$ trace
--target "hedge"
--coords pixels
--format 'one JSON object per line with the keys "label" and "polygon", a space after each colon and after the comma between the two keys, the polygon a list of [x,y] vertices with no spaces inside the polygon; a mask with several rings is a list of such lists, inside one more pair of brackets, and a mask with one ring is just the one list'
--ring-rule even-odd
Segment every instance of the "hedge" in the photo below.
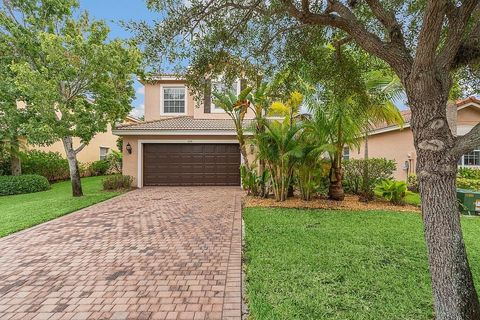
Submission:
{"label": "hedge", "polygon": [[470,190],[480,192],[480,179],[471,179],[461,178],[457,178],[457,186],[458,188]]}
{"label": "hedge", "polygon": [[0,196],[30,193],[44,191],[51,189],[48,181],[45,177],[38,175],[20,175],[18,176],[0,176]]}
{"label": "hedge", "polygon": [[60,180],[64,180],[69,179],[69,167],[68,162],[60,153],[56,152],[46,152],[35,150],[31,150],[26,153],[24,158],[22,162],[22,173],[27,174],[37,174],[45,177],[49,182]]}

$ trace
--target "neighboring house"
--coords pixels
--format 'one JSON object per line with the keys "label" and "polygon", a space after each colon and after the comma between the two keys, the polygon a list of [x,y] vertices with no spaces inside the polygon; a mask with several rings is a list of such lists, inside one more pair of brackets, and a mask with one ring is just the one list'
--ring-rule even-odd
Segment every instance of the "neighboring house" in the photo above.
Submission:
{"label": "neighboring house", "polygon": [[[96,161],[105,159],[108,153],[112,150],[118,150],[117,145],[118,136],[112,133],[111,127],[109,124],[106,132],[99,133],[95,135],[87,146],[77,154],[77,159],[82,163],[90,163]],[[29,145],[28,148],[47,152],[58,152],[65,157],[65,150],[62,142],[59,141],[49,146],[39,146]],[[141,121],[128,115],[123,123],[127,125],[141,123]],[[80,138],[74,138],[74,146],[77,147],[80,145]]]}
{"label": "neighboring house", "polygon": [[[195,102],[191,92],[187,87],[185,80],[174,75],[160,75],[149,79],[145,84],[145,122],[139,124],[121,125],[116,128],[113,133],[123,137],[123,174],[133,176],[135,186],[188,185],[240,185],[239,167],[242,161],[233,121],[229,117],[223,110],[212,103],[211,92],[206,92],[203,102]],[[233,86],[237,93],[241,90],[241,81],[237,81]],[[221,90],[223,85],[214,81],[211,87]],[[254,119],[254,113],[250,109],[246,115],[246,119]]]}
{"label": "neighboring house", "polygon": [[[413,141],[413,135],[410,126],[411,111],[401,111],[405,121],[403,129],[398,126],[392,126],[380,125],[371,132],[368,139],[368,153],[370,158],[383,158],[395,160],[397,164],[397,169],[394,174],[395,179],[402,180],[406,180],[409,174],[415,173],[416,159],[416,154]],[[480,122],[480,100],[474,97],[470,97],[450,105],[447,111],[447,116],[450,128],[457,135],[463,135],[470,131],[476,124]],[[459,166],[472,167],[476,167],[480,168],[480,146],[476,150],[463,156],[459,162]],[[361,146],[359,150],[350,150],[348,153],[349,158],[364,158],[364,142],[361,142]]]}

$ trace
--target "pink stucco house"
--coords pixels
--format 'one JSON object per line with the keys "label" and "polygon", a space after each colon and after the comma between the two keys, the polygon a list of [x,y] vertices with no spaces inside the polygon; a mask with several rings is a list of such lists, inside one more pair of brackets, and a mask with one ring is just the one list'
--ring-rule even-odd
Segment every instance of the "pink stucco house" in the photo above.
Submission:
{"label": "pink stucco house", "polygon": [[[195,101],[192,94],[186,85],[186,81],[180,77],[173,75],[159,75],[148,79],[145,83],[145,122],[137,124],[119,125],[112,133],[123,137],[123,174],[133,176],[136,187],[166,185],[240,185],[239,167],[242,161],[233,122],[223,110],[213,104],[209,94],[203,102]],[[241,89],[241,81],[234,83],[234,88],[238,93]],[[245,118],[250,120],[254,117],[253,112],[249,111]],[[222,84],[213,82],[212,87],[217,87]]]}
{"label": "pink stucco house", "polygon": [[[396,126],[379,125],[370,134],[368,141],[369,158],[380,157],[395,160],[397,164],[397,169],[393,176],[399,180],[406,180],[409,174],[415,172],[416,160],[416,154],[413,142],[413,136],[410,127],[410,120],[411,114],[409,110],[401,111],[405,121],[403,128]],[[476,124],[480,122],[480,100],[474,97],[472,97],[458,101],[454,104],[452,103],[447,111],[450,127],[455,134],[459,135],[463,135],[470,131]],[[476,167],[480,168],[480,147],[476,150],[463,156],[459,162],[459,166]],[[350,150],[348,156],[351,158],[364,158],[364,143],[362,142],[359,150]]]}

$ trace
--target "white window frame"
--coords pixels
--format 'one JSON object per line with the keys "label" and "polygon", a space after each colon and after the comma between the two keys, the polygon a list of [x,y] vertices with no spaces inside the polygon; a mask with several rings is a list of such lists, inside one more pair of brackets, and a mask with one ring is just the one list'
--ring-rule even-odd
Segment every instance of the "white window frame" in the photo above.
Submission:
{"label": "white window frame", "polygon": [[[213,84],[216,83],[222,82],[222,80],[220,79],[215,80],[217,81],[212,81],[212,86],[211,105],[210,112],[213,113],[225,113],[225,110],[216,106],[213,102],[214,97],[213,94],[214,90],[213,89]],[[238,95],[241,91],[241,81],[242,80],[239,79],[235,80],[237,83],[236,94]]]}
{"label": "white window frame", "polygon": [[[160,115],[165,116],[174,116],[187,115],[188,105],[188,93],[187,88],[185,85],[181,84],[169,84],[167,85],[163,84],[161,85],[160,86]],[[176,113],[164,112],[164,89],[167,88],[183,88],[185,93],[185,105],[184,112],[182,113]]]}
{"label": "white window frame", "polygon": [[[457,166],[461,167],[468,168],[480,168],[480,165],[471,165],[465,164],[465,154],[461,156],[460,162],[462,162]],[[476,147],[472,152],[480,152],[480,147]],[[471,153],[470,151],[469,153]]]}
{"label": "white window frame", "polygon": [[[110,147],[104,146],[99,146],[99,158],[100,160],[106,160],[107,157],[110,151]],[[102,158],[102,149],[106,149],[105,158],[103,159]]]}

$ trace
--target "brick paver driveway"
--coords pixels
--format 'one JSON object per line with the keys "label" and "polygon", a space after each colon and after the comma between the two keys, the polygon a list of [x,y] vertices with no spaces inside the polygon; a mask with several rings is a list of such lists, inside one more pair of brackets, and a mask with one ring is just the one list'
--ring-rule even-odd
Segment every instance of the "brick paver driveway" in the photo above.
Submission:
{"label": "brick paver driveway", "polygon": [[17,234],[0,239],[0,319],[215,319],[241,319],[241,192],[239,188],[225,187],[201,187],[169,188],[158,187],[138,190]]}

